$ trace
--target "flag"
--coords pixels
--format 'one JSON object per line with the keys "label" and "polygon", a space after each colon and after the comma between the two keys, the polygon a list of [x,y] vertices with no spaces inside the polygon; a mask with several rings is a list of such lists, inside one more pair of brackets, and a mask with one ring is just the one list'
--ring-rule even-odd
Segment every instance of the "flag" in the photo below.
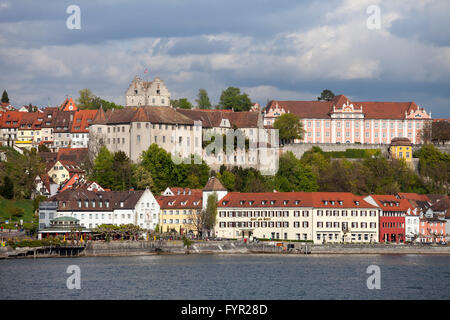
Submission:
{"label": "flag", "polygon": [[148,69],[146,68],[144,71],[144,73],[148,73]]}

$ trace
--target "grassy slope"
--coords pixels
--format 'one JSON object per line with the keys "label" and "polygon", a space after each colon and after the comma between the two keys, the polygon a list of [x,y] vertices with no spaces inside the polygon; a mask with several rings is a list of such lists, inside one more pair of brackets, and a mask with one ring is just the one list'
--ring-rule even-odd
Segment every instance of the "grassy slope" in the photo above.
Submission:
{"label": "grassy slope", "polygon": [[12,221],[20,221],[21,218],[25,222],[33,222],[33,200],[26,199],[24,200],[8,200],[0,197],[0,221],[9,220],[10,218],[8,212],[8,208],[16,207],[20,208],[24,210],[24,215],[21,217],[12,217]]}

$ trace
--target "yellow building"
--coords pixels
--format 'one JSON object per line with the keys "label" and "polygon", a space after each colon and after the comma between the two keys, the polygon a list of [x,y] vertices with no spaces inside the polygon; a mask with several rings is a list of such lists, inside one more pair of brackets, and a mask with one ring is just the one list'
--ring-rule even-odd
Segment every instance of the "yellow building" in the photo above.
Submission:
{"label": "yellow building", "polygon": [[43,114],[40,112],[24,112],[21,119],[18,130],[17,134],[17,138],[15,142],[16,146],[30,150],[33,147],[37,148],[41,140],[41,126],[43,119]]}
{"label": "yellow building", "polygon": [[389,149],[390,156],[396,159],[403,159],[409,163],[412,159],[412,153],[413,153],[411,141],[407,138],[401,137],[397,137],[399,138],[392,138],[391,143]]}
{"label": "yellow building", "polygon": [[59,160],[49,169],[48,174],[48,176],[52,178],[52,179],[55,183],[60,184],[64,182],[69,179],[73,174],[77,173],[80,175],[84,175],[84,171],[80,168],[76,162],[64,160]]}
{"label": "yellow building", "polygon": [[197,235],[197,227],[195,221],[197,216],[202,210],[202,189],[177,188],[167,188],[162,195],[157,198],[160,208],[160,232],[167,232],[174,231],[183,235]]}

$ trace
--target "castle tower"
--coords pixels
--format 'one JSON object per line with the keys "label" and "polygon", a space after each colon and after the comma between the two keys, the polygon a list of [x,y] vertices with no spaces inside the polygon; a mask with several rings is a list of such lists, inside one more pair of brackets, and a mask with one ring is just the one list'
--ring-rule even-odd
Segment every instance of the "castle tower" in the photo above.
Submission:
{"label": "castle tower", "polygon": [[216,192],[218,201],[219,201],[224,197],[225,197],[228,192],[226,188],[222,185],[218,178],[214,177],[210,177],[207,183],[203,189],[202,200],[202,209],[206,209],[207,205],[208,196]]}
{"label": "castle tower", "polygon": [[129,106],[137,107],[142,106],[170,106],[170,93],[162,80],[158,76],[152,81],[148,82],[143,80],[136,75],[130,85],[125,94],[126,101],[124,105]]}

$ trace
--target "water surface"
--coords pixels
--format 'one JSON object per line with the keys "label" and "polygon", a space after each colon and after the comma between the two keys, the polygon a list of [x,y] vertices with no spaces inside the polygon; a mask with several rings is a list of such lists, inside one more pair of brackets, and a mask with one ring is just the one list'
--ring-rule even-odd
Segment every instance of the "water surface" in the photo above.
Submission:
{"label": "water surface", "polygon": [[[226,300],[237,299],[241,300],[250,299],[294,300],[307,299],[450,299],[450,256],[410,255],[265,255],[193,254],[191,255],[166,255],[119,257],[94,257],[0,260],[0,299],[162,299],[166,300],[179,299],[213,299]],[[370,275],[365,272],[370,265],[378,265],[381,271],[381,290],[371,290],[367,289],[367,279]],[[72,275],[65,272],[70,265],[78,265],[81,271],[81,290],[69,290],[66,284],[67,278]]]}

